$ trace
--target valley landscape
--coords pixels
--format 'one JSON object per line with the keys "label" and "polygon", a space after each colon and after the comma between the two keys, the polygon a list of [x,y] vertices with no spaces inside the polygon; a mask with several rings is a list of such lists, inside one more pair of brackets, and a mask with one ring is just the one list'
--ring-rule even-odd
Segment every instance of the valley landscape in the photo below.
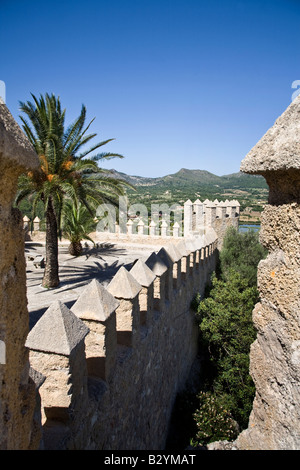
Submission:
{"label": "valley landscape", "polygon": [[[237,200],[240,204],[240,224],[260,224],[260,216],[268,197],[268,187],[265,179],[261,176],[247,174],[240,172],[222,176],[218,176],[207,171],[197,169],[193,170],[182,168],[178,172],[161,177],[153,178],[139,176],[129,175],[119,172],[114,169],[109,170],[111,176],[117,179],[123,180],[133,186],[126,189],[129,204],[142,204],[146,206],[150,214],[151,208],[151,204],[166,204],[171,205],[175,204],[182,205],[189,199],[193,202],[198,199],[202,202],[207,199],[211,201],[218,199],[219,201],[232,200]],[[32,204],[30,198],[25,198],[19,206],[22,213],[30,217],[32,209]],[[36,209],[36,213],[42,222],[42,227],[45,218],[42,204],[40,200]]]}
{"label": "valley landscape", "polygon": [[131,204],[138,203],[143,204],[150,210],[151,204],[182,204],[189,199],[193,202],[198,198],[203,202],[206,198],[213,201],[216,199],[220,200],[237,200],[240,204],[241,215],[240,222],[245,223],[259,223],[262,210],[267,201],[268,193],[268,187],[264,178],[260,176],[244,174],[240,172],[222,176],[218,176],[204,170],[193,170],[182,168],[176,173],[156,178],[150,178],[138,176],[132,176],[112,170],[111,171],[114,177],[123,179],[135,187],[127,191],[129,200]]}

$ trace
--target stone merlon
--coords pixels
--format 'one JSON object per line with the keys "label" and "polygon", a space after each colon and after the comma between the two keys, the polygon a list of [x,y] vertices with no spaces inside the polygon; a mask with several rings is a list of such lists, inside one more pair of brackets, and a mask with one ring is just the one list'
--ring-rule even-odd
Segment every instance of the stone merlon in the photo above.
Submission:
{"label": "stone merlon", "polygon": [[140,291],[142,287],[131,274],[127,271],[125,267],[121,266],[117,273],[111,281],[107,287],[108,292],[110,292],[113,296],[117,298],[132,299],[137,296]]}
{"label": "stone merlon", "polygon": [[240,170],[246,173],[263,175],[267,172],[284,171],[296,169],[300,169],[300,94],[288,107],[269,130],[265,134],[246,156],[241,163]]}
{"label": "stone merlon", "polygon": [[75,348],[85,337],[89,331],[82,321],[62,303],[55,300],[30,332],[24,345],[32,350],[52,353],[62,355],[69,356]]}
{"label": "stone merlon", "polygon": [[101,321],[103,322],[119,307],[120,303],[95,279],[93,279],[84,290],[75,303],[72,307],[72,312],[76,315],[83,320],[88,320]]}
{"label": "stone merlon", "polygon": [[0,98],[0,163],[2,168],[6,166],[12,167],[14,166],[23,170],[31,170],[38,169],[39,165],[39,160],[37,155],[31,144],[21,129],[16,122],[6,106]]}

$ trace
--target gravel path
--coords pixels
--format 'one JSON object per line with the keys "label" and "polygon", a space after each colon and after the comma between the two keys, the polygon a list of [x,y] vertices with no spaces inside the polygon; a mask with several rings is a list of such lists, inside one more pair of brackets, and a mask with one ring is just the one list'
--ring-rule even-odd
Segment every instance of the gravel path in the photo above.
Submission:
{"label": "gravel path", "polygon": [[134,245],[118,243],[114,244],[103,243],[97,248],[89,246],[84,248],[83,254],[79,257],[73,257],[68,252],[68,243],[61,243],[59,247],[59,266],[60,284],[57,288],[49,289],[45,289],[41,285],[44,269],[40,267],[36,268],[33,261],[36,256],[45,255],[45,247],[43,243],[39,243],[27,242],[25,248],[27,283],[27,288],[28,308],[30,316],[30,327],[31,329],[53,301],[58,300],[64,303],[70,308],[76,300],[84,287],[95,277],[102,285],[106,286],[121,266],[125,266],[129,271],[135,261],[140,258],[145,261],[153,251],[157,251],[160,247],[148,245]]}

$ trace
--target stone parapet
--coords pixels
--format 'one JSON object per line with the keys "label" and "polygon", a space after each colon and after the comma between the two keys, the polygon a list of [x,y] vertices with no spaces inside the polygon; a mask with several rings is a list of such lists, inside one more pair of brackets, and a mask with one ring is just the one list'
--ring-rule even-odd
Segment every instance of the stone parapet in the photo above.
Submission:
{"label": "stone parapet", "polygon": [[[238,229],[240,212],[240,203],[236,200],[231,201],[227,200],[219,202],[218,200],[212,201],[206,200],[202,203],[198,198],[194,203],[189,200],[185,202],[182,208],[182,215],[180,223],[176,220],[174,223],[170,224],[170,216],[167,220],[162,217],[158,223],[150,219],[147,223],[138,217],[133,219],[129,218],[126,224],[126,230],[121,231],[117,222],[114,224],[108,224],[104,230],[97,230],[93,235],[93,239],[100,242],[104,240],[145,243],[153,243],[157,242],[162,243],[168,242],[178,238],[188,238],[205,234],[211,227],[215,230],[218,236],[218,243],[220,249],[227,229],[230,225]],[[23,219],[24,230],[29,234],[29,227],[32,227],[34,239],[38,238],[40,229],[40,220],[36,217],[31,223],[26,214]]]}
{"label": "stone parapet", "polygon": [[206,282],[215,266],[217,257],[217,235],[211,228],[208,235],[167,244],[152,254],[145,262],[137,260],[129,271],[122,266],[105,289],[96,279],[88,285],[70,309],[59,302],[53,303],[29,333],[26,343],[32,368],[43,376],[43,382],[40,387],[43,445],[46,449],[164,450],[172,409],[176,395],[184,387],[197,353],[198,328],[190,304],[195,294],[204,292]]}

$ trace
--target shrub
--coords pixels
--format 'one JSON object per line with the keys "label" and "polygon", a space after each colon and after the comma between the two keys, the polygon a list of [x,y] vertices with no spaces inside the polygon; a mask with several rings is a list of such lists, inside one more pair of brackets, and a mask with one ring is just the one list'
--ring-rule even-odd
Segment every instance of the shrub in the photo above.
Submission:
{"label": "shrub", "polygon": [[190,444],[193,446],[203,446],[212,442],[222,440],[234,440],[238,434],[238,426],[231,415],[221,397],[216,396],[210,392],[205,392],[203,391],[198,394],[199,406],[197,410],[194,414],[194,418],[197,426],[197,432],[195,437],[191,439]]}

